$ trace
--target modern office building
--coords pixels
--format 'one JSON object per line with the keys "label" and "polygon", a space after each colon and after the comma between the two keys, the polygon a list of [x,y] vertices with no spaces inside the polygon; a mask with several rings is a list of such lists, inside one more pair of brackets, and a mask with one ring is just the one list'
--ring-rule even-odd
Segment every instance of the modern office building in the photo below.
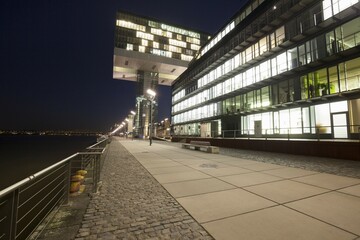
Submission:
{"label": "modern office building", "polygon": [[[183,72],[185,71],[188,65],[200,48],[208,39],[210,35],[179,26],[162,22],[158,20],[136,15],[123,11],[119,11],[116,18],[115,41],[113,75],[114,79],[134,81],[137,82],[135,126],[135,134],[142,136],[148,136],[148,127],[150,119],[150,110],[146,93],[147,89],[156,90],[158,84],[170,86],[175,79]],[[156,117],[156,107],[154,116]]]}
{"label": "modern office building", "polygon": [[172,84],[172,119],[174,135],[180,136],[223,137],[266,137],[273,138],[325,138],[358,139],[360,126],[360,6],[359,0],[251,0],[238,11],[221,30],[199,50],[199,58],[191,63],[188,69]]}

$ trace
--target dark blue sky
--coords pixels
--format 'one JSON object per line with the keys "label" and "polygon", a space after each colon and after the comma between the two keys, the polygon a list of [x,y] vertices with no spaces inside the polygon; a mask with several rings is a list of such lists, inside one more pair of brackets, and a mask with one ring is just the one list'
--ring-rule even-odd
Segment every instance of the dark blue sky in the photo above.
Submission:
{"label": "dark blue sky", "polygon": [[[23,129],[32,130],[77,130],[108,131],[115,123],[123,120],[135,104],[135,86],[133,82],[121,81],[112,79],[113,44],[116,10],[121,9],[176,24],[211,33],[215,33],[231,17],[237,12],[243,3],[238,0],[229,0],[225,2],[220,0],[204,1],[184,0],[177,3],[163,0],[144,1],[104,0],[1,0],[0,5],[0,130],[19,130]],[[161,87],[158,93],[159,99],[159,119],[170,117],[171,105],[171,92],[170,87]]]}

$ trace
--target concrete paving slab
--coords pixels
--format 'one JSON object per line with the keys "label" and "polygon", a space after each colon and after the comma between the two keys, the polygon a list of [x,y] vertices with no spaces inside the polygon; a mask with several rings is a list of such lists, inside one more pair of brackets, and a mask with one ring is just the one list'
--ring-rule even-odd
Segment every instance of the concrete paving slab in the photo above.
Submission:
{"label": "concrete paving slab", "polygon": [[232,185],[228,184],[224,182],[213,178],[208,178],[210,179],[203,179],[199,180],[187,181],[174,183],[162,184],[165,188],[170,194],[176,198],[188,196],[201,194],[220,191],[225,190],[237,188]]}
{"label": "concrete paving slab", "polygon": [[[181,164],[176,162],[172,162],[172,161],[170,162],[159,163],[153,164],[145,164],[145,165],[143,164],[144,167],[148,169],[157,168],[176,167],[174,166],[184,166]],[[142,163],[144,162],[139,162]]]}
{"label": "concrete paving slab", "polygon": [[277,206],[221,220],[203,224],[206,230],[216,239],[235,239],[258,240],[331,240],[353,240],[356,236],[337,228],[307,216],[282,206]]}
{"label": "concrete paving slab", "polygon": [[353,195],[359,197],[360,197],[360,184],[358,185],[357,185],[349,187],[339,190],[337,191]]}
{"label": "concrete paving slab", "polygon": [[189,159],[187,160],[180,160],[182,161],[175,160],[176,162],[186,165],[191,166],[189,165],[206,164],[220,164],[218,163],[210,160],[202,159]]}
{"label": "concrete paving slab", "polygon": [[243,168],[255,171],[261,171],[275,169],[285,168],[285,166],[282,166],[273,164],[257,162],[258,163],[250,164],[252,165],[247,165],[243,166]]}
{"label": "concrete paving slab", "polygon": [[161,183],[170,183],[184,181],[199,179],[201,179],[210,178],[211,176],[205,174],[195,170],[192,171],[182,172],[173,173],[163,174],[154,175],[154,179],[155,177],[157,181]]}
{"label": "concrete paving slab", "polygon": [[199,164],[191,165],[187,165],[190,167],[197,170],[210,169],[229,168],[228,167],[228,165],[223,164],[216,162],[209,161],[207,162],[203,162]]}
{"label": "concrete paving slab", "polygon": [[309,215],[355,234],[360,235],[360,198],[353,196],[336,192],[330,192],[317,196],[287,204],[285,205]]}
{"label": "concrete paving slab", "polygon": [[230,166],[235,166],[242,167],[248,165],[252,165],[258,163],[258,162],[252,160],[238,159],[233,159],[235,160],[223,162],[226,164]]}
{"label": "concrete paving slab", "polygon": [[224,181],[239,187],[243,187],[261,184],[271,182],[278,181],[283,179],[278,177],[265,174],[258,172],[254,172],[250,173],[247,173],[236,175],[220,177],[218,178]]}
{"label": "concrete paving slab", "polygon": [[153,168],[149,168],[148,170],[150,173],[155,175],[160,174],[174,173],[181,172],[188,172],[195,171],[191,168],[186,166],[183,166],[179,165],[181,166],[164,167]]}
{"label": "concrete paving slab", "polygon": [[234,190],[229,190],[186,197],[181,198],[177,198],[177,200],[198,222],[202,223],[236,215],[239,214],[273,206],[275,205],[275,203],[241,189],[232,189]]}
{"label": "concrete paving slab", "polygon": [[217,158],[213,158],[211,159],[212,161],[221,162],[237,161],[238,160],[237,158],[221,155],[220,154]]}
{"label": "concrete paving slab", "polygon": [[278,203],[284,203],[305,198],[323,193],[330,190],[309,185],[288,180],[283,180],[285,181],[280,181],[268,183],[263,184],[249,187],[245,187],[245,189],[268,199],[270,199]]}
{"label": "concrete paving slab", "polygon": [[235,175],[252,172],[251,170],[245,169],[238,167],[224,167],[220,168],[198,169],[202,172],[215,177],[226,176]]}
{"label": "concrete paving slab", "polygon": [[360,179],[350,178],[348,177],[338,176],[330,174],[321,173],[319,174],[318,174],[302,177],[292,179],[292,180],[304,183],[310,184],[316,186],[325,188],[333,190],[346,187],[360,183]]}
{"label": "concrete paving slab", "polygon": [[289,179],[292,178],[305,176],[309,175],[318,174],[318,172],[310,171],[298,168],[285,167],[283,168],[275,169],[263,171],[261,172],[268,174],[280,177]]}

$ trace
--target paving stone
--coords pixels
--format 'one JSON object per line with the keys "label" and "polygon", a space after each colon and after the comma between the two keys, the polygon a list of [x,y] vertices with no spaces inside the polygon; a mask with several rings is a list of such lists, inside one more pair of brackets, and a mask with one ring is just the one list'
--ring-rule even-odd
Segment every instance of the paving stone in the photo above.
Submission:
{"label": "paving stone", "polygon": [[114,140],[110,145],[108,151],[101,174],[102,186],[99,193],[91,195],[91,199],[76,238],[81,238],[85,240],[94,239],[128,239],[126,240],[138,239],[213,239],[181,206],[152,176],[121,144],[121,141]]}

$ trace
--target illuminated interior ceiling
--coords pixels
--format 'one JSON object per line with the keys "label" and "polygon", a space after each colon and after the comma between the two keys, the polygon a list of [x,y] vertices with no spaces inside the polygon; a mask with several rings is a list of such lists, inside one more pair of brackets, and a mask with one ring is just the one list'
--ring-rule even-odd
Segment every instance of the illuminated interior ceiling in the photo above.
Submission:
{"label": "illuminated interior ceiling", "polygon": [[181,74],[185,71],[188,66],[189,62],[177,59],[160,56],[152,54],[125,50],[126,49],[115,48],[114,53],[113,78],[121,80],[136,81],[137,71],[155,72],[159,73],[159,84],[164,85],[171,86],[172,82]]}

